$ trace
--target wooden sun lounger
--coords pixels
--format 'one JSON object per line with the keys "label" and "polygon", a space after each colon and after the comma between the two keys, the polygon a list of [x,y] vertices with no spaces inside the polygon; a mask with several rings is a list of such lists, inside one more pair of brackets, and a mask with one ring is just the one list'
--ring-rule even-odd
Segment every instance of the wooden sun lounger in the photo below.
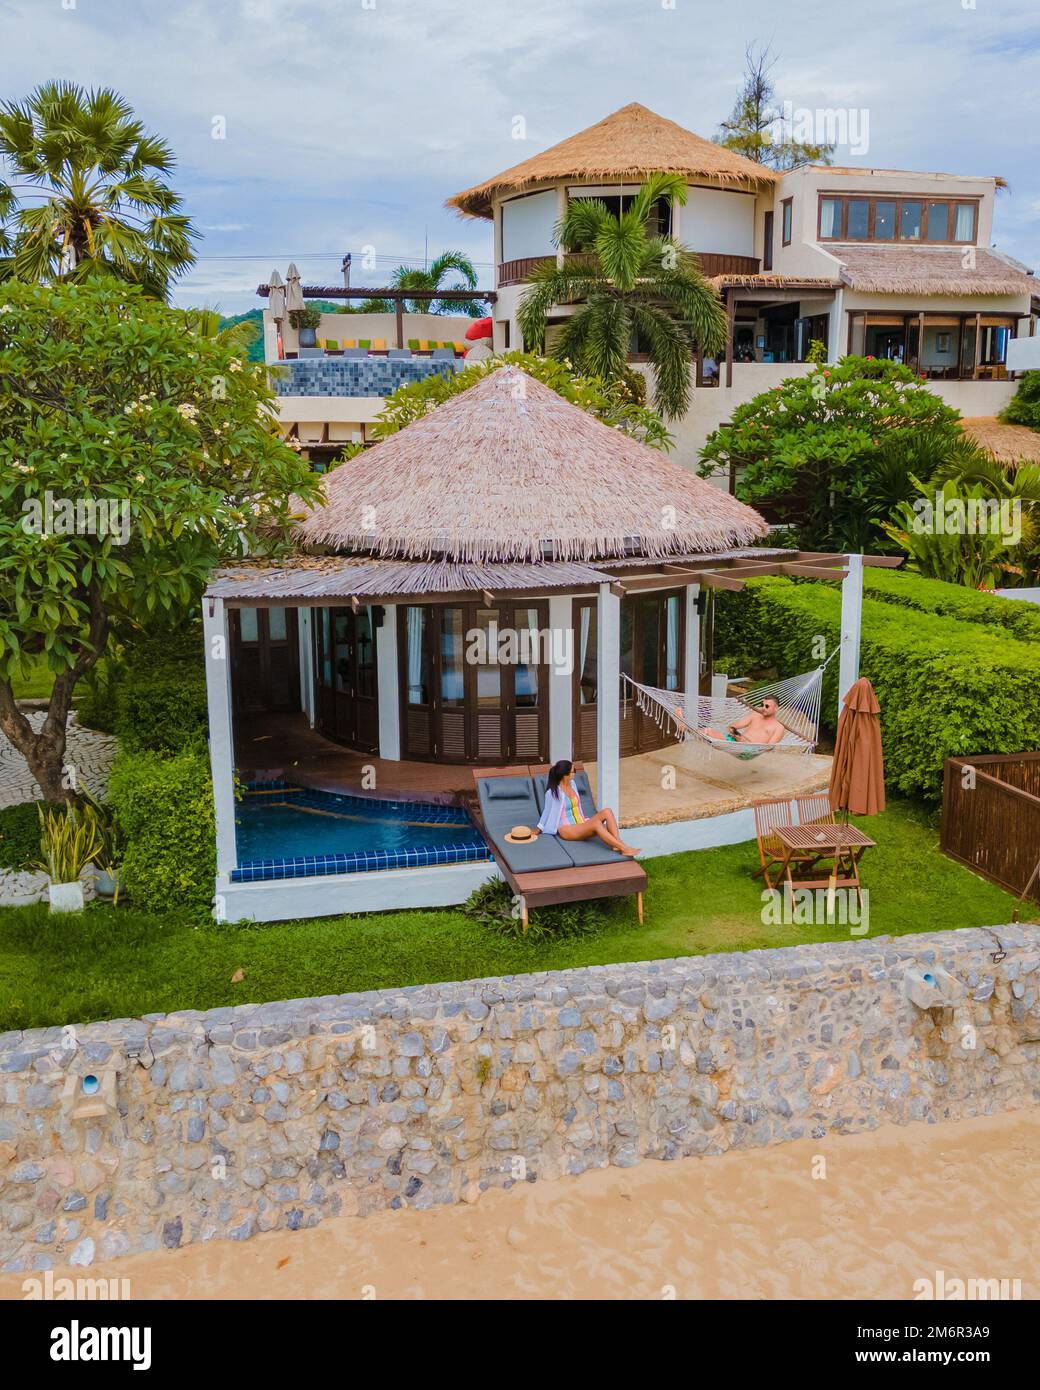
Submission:
{"label": "wooden sun lounger", "polygon": [[[601,898],[635,895],[640,925],[644,921],[643,894],[647,885],[646,871],[635,861],[618,855],[608,862],[584,865],[567,864],[566,842],[559,842],[556,837],[548,837],[561,852],[559,867],[518,870],[506,861],[502,847],[495,841],[492,828],[485,825],[485,831],[494,859],[506,881],[520,900],[523,931],[527,930],[529,908]],[[548,772],[548,765],[519,765],[521,766],[474,769],[472,774],[479,793],[480,781],[499,777],[526,778],[533,785],[533,779]],[[584,771],[582,764],[575,764],[575,771]]]}

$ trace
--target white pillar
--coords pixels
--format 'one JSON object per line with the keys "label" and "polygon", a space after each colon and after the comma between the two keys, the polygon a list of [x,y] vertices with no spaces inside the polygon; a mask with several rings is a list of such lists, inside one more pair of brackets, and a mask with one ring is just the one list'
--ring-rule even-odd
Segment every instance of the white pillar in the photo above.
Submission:
{"label": "white pillar", "polygon": [[700,622],[697,604],[700,588],[699,584],[685,585],[685,653],[682,689],[694,702],[699,694],[700,676]]}
{"label": "white pillar", "polygon": [[[550,650],[549,685],[549,762],[573,758],[573,729],[574,665],[578,659],[577,636],[573,630],[572,603],[570,596],[550,596],[549,603]],[[563,644],[568,642],[572,660],[569,665],[559,665],[551,658],[569,649]],[[557,633],[567,634],[563,639],[557,637]]]}
{"label": "white pillar", "polygon": [[400,694],[397,629],[397,605],[383,605],[383,624],[376,629],[377,682],[379,726],[379,757],[396,762],[401,759]]}
{"label": "white pillar", "polygon": [[842,345],[845,340],[844,325],[844,290],[840,288],[835,292],[831,317],[828,350],[828,363],[837,364],[844,354],[844,349]]}
{"label": "white pillar", "polygon": [[600,808],[610,807],[620,817],[620,599],[611,592],[610,584],[600,584],[597,611],[597,793]]}
{"label": "white pillar", "polygon": [[[566,185],[561,185],[557,187],[556,206],[556,221],[561,223],[566,215],[568,206],[568,194]],[[557,267],[562,269],[565,262],[565,252],[562,247],[558,247],[556,253]]]}
{"label": "white pillar", "polygon": [[844,696],[859,677],[863,591],[863,554],[849,554],[847,558],[847,574],[842,582],[841,597],[841,645],[839,664],[838,710],[840,715]]}
{"label": "white pillar", "polygon": [[300,677],[300,699],[301,709],[306,717],[311,728],[314,727],[316,715],[314,653],[313,638],[313,608],[297,608],[298,620],[299,669]]}
{"label": "white pillar", "polygon": [[209,748],[216,821],[217,875],[227,876],[237,863],[235,835],[234,753],[232,717],[231,652],[227,610],[222,599],[203,599],[203,623],[208,706]]}

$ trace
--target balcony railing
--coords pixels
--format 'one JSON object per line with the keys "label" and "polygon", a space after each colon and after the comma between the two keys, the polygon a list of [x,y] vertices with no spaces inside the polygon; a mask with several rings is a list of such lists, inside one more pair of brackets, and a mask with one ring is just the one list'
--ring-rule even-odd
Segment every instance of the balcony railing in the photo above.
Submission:
{"label": "balcony railing", "polygon": [[[748,256],[706,252],[695,252],[703,275],[709,279],[723,274],[749,275],[758,273],[760,265],[759,258]],[[555,255],[542,255],[499,262],[497,284],[499,288],[529,282],[538,265],[555,261]],[[582,252],[575,255],[567,255],[566,260],[578,260]]]}

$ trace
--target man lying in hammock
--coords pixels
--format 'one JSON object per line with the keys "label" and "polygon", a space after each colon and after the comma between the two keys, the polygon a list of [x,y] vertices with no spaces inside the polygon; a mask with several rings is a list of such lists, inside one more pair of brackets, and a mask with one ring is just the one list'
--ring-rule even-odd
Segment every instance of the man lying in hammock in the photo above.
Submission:
{"label": "man lying in hammock", "polygon": [[[777,718],[778,702],[772,697],[764,697],[757,709],[753,708],[747,717],[737,721],[725,732],[709,727],[703,730],[704,735],[710,739],[758,745],[770,745],[780,742],[787,731]],[[682,723],[681,710],[677,710],[677,714]]]}

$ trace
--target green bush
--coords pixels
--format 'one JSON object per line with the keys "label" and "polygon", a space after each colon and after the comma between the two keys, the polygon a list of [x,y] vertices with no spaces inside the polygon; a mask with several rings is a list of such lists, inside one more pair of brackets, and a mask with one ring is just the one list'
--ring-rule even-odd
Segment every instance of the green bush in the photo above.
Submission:
{"label": "green bush", "polygon": [[[861,657],[861,672],[872,680],[880,702],[887,782],[898,790],[934,803],[940,800],[945,757],[1019,751],[1035,747],[1040,710],[1040,647],[978,622],[967,622],[868,598],[864,600]],[[731,640],[753,642],[758,666],[773,665],[783,677],[811,669],[819,663],[814,654],[814,639],[823,636],[830,652],[840,638],[840,591],[827,585],[768,578],[750,582],[742,598],[747,606],[738,623],[727,619]],[[838,660],[831,662],[825,677],[822,712],[826,728],[836,723]]]}
{"label": "green bush", "polygon": [[207,703],[201,629],[196,625],[181,631],[157,633],[139,638],[101,660],[77,707],[78,718],[89,727],[115,733],[127,748],[172,753],[204,744],[207,727]]}
{"label": "green bush", "polygon": [[40,858],[41,848],[41,831],[36,802],[26,802],[0,810],[0,869],[22,870],[32,868]]}
{"label": "green bush", "polygon": [[476,888],[462,908],[463,913],[499,935],[533,943],[554,939],[586,937],[618,916],[617,902],[598,900],[552,905],[530,911],[528,927],[525,932],[512,889],[501,879],[491,879]]}
{"label": "green bush", "polygon": [[109,784],[109,801],[125,846],[121,873],[127,892],[138,906],[157,910],[209,906],[213,896],[215,871],[215,820],[209,764],[204,750],[191,746],[177,756],[165,758],[152,751],[122,750],[114,763]]}
{"label": "green bush", "polygon": [[1040,371],[1026,371],[1020,378],[1016,394],[1001,413],[1000,418],[1005,422],[1040,429]]}
{"label": "green bush", "polygon": [[1026,601],[1008,599],[989,593],[893,570],[867,568],[865,572],[865,593],[869,598],[963,621],[1004,628],[1017,638],[1027,641],[1040,641],[1040,608]]}

